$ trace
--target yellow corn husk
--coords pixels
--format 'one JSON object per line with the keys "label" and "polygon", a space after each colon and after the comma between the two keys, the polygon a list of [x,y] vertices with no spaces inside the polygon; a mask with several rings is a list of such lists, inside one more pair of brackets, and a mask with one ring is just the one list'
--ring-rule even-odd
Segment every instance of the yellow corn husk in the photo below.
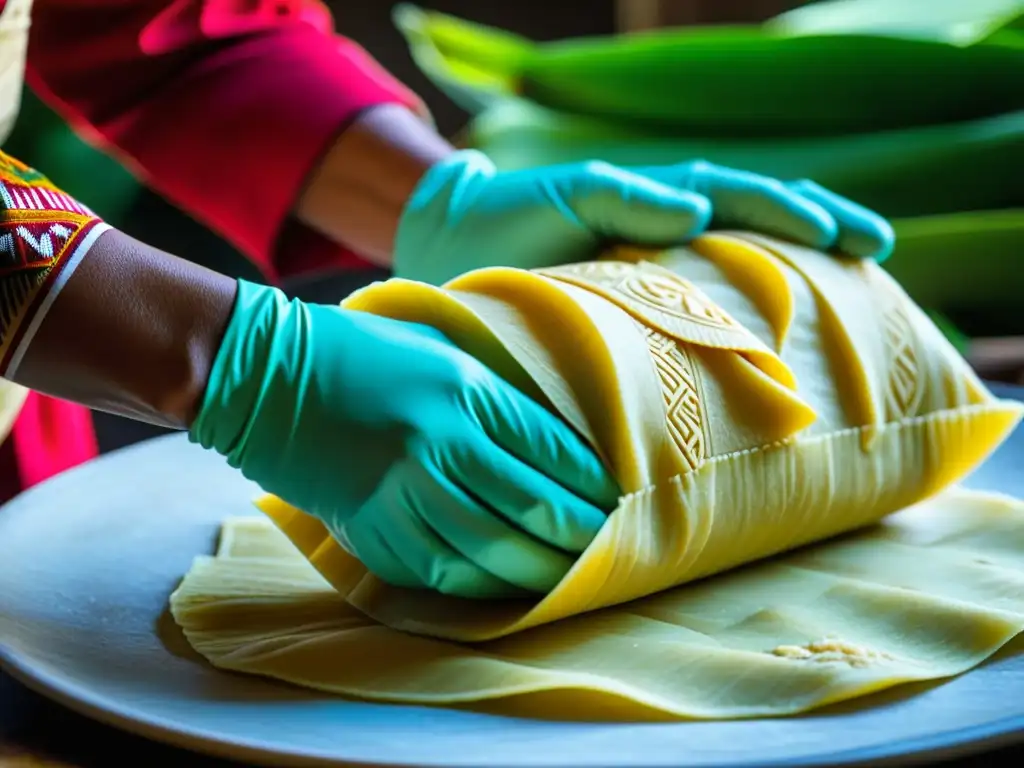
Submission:
{"label": "yellow corn husk", "polygon": [[271,496],[258,503],[271,520],[228,520],[215,557],[199,557],[171,598],[171,612],[193,647],[219,668],[271,677],[337,694],[414,704],[483,705],[534,717],[558,718],[604,708],[616,719],[727,718],[792,714],[907,682],[954,675],[980,663],[1024,628],[1024,503],[946,488],[976,466],[1015,427],[1024,407],[994,398],[928,319],[876,264],[818,253],[751,233],[718,233],[666,252],[616,249],[605,260],[530,272],[502,268],[469,272],[441,288],[397,279],[377,284],[344,300],[348,309],[431,325],[573,426],[606,460],[624,495],[598,535],[554,591],[532,600],[469,600],[386,585],[341,547],[321,521]]}

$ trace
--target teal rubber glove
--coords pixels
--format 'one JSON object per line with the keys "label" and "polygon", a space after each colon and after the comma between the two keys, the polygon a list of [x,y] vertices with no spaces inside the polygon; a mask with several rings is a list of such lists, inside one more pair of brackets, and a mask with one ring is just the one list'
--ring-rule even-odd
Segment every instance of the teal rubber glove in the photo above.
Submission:
{"label": "teal rubber glove", "polygon": [[540,268],[592,259],[610,243],[623,242],[652,247],[668,247],[686,242],[711,227],[760,231],[820,249],[836,249],[853,256],[883,260],[892,249],[893,232],[883,218],[810,182],[783,183],[776,180],[699,161],[671,166],[623,169],[598,161],[500,173],[487,157],[474,149],[455,153],[430,169],[413,192],[400,220],[394,248],[394,269],[397,276],[438,285],[473,269],[491,266]]}
{"label": "teal rubber glove", "polygon": [[647,176],[661,183],[693,191],[708,198],[713,208],[711,227],[717,229],[741,229],[772,235],[824,251],[830,251],[857,258],[873,259],[881,264],[893,252],[895,236],[891,225],[880,215],[809,180],[786,182],[748,172],[715,165],[701,160],[676,165],[633,169],[635,173]]}
{"label": "teal rubber glove", "polygon": [[557,584],[600,529],[617,500],[618,489],[594,454],[570,428],[431,328],[333,307],[290,301],[276,289],[240,281],[238,296],[199,414],[190,431],[190,439],[227,457],[229,463],[263,488],[320,519],[340,543],[383,580],[397,586],[427,588],[465,597],[495,597],[547,592]]}
{"label": "teal rubber glove", "polygon": [[467,272],[492,265],[533,269],[593,259],[608,242],[625,242],[660,247],[682,243],[703,231],[711,220],[711,205],[706,197],[684,189],[677,189],[600,161],[500,173],[480,151],[466,150],[454,153],[428,170],[406,204],[396,233],[393,267],[396,276],[438,285]]}

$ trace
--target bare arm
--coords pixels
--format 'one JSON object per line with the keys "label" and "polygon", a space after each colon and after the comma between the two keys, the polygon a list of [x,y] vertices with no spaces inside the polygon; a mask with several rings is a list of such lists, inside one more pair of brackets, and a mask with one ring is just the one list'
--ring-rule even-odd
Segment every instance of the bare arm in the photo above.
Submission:
{"label": "bare arm", "polygon": [[0,374],[7,379],[36,390],[96,408],[174,428],[187,428],[195,417],[220,340],[234,304],[236,281],[139,243],[103,223],[93,213],[49,183],[42,175],[0,152]]}
{"label": "bare arm", "polygon": [[145,245],[114,229],[101,234],[53,301],[11,379],[31,389],[84,404],[89,407],[172,428],[187,429],[195,418],[212,364],[234,303],[236,281]]}
{"label": "bare arm", "polygon": [[357,43],[334,34],[331,16],[324,6],[302,0],[280,0],[274,3],[214,3],[197,0],[141,3],[137,0],[47,0],[34,6],[27,74],[29,86],[75,126],[116,151],[136,175],[251,258],[270,281],[314,269],[353,266],[356,251],[386,265],[390,258],[388,243],[399,202],[430,162],[452,150],[429,126],[426,108],[418,97],[386,71]]}
{"label": "bare arm", "polygon": [[455,149],[424,121],[403,106],[383,105],[369,109],[339,137],[312,175],[308,186],[299,200],[295,214],[300,220],[333,240],[344,244],[382,266],[390,266],[394,237],[402,210],[417,183],[428,169]]}
{"label": "bare arm", "polygon": [[[194,417],[234,299],[236,281],[139,242],[114,229],[101,234],[57,292],[9,379],[33,389],[99,409],[173,428],[187,428]],[[308,225],[385,265],[389,264],[395,232],[405,202],[426,170],[452,150],[422,119],[403,107],[387,105],[370,109],[339,137],[320,165],[299,204],[296,214]]]}

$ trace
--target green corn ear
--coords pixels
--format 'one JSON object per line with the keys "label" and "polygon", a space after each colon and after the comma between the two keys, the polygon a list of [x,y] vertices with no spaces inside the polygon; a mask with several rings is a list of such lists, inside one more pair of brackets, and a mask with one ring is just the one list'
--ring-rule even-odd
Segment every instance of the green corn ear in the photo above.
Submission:
{"label": "green corn ear", "polygon": [[[1024,108],[1024,47],[992,41],[963,47],[936,40],[864,35],[790,35],[755,26],[679,28],[611,38],[592,38],[537,44],[439,14],[422,12],[419,23],[401,25],[426,73],[468,108],[478,109],[515,94],[555,109],[690,132],[755,136],[832,134],[891,129],[971,119]],[[467,93],[478,91],[476,104]]]}

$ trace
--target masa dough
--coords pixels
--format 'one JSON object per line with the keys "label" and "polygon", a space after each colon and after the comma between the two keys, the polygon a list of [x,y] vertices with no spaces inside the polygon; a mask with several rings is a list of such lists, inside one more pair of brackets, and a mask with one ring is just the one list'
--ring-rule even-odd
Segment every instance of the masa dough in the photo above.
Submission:
{"label": "masa dough", "polygon": [[[1024,627],[1024,507],[1013,500],[947,489],[986,457],[1021,419],[1021,405],[994,399],[927,318],[880,268],[745,233],[706,235],[689,247],[657,254],[622,249],[602,261],[531,272],[500,268],[469,273],[440,288],[396,279],[369,287],[343,302],[349,308],[430,324],[572,424],[606,459],[625,494],[599,535],[556,589],[534,601],[474,601],[385,585],[342,549],[318,521],[270,496],[258,503],[269,518],[228,521],[216,557],[199,557],[172,599],[172,612],[195,649],[216,665],[364,698],[449,704],[490,700],[502,709],[524,703],[535,716],[564,717],[567,710],[612,706],[619,717],[732,717],[794,713],[907,681],[953,675],[979,663]],[[859,529],[853,536],[799,549]]]}

